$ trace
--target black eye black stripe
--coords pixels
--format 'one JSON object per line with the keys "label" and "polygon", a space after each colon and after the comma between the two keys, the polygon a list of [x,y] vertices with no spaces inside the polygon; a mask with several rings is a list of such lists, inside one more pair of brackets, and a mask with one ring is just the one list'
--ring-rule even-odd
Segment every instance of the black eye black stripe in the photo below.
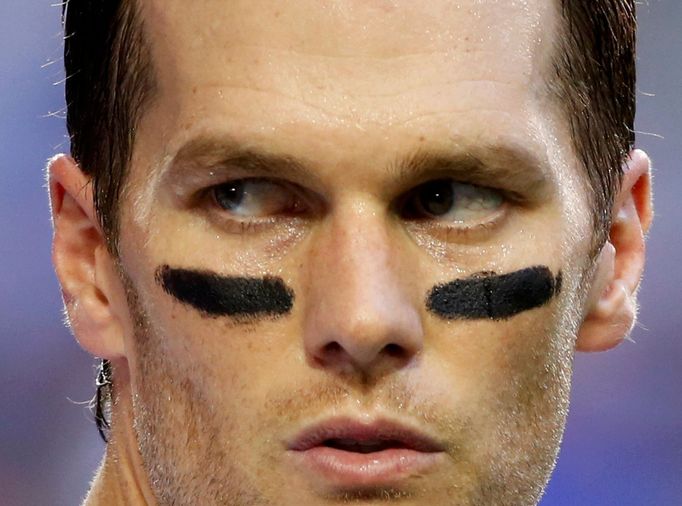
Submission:
{"label": "black eye black stripe", "polygon": [[555,277],[548,267],[536,266],[501,275],[493,273],[480,273],[468,278],[455,280],[447,283],[435,286],[427,296],[426,304],[429,311],[442,318],[450,320],[459,319],[469,320],[480,319],[503,320],[525,311],[540,307],[548,303],[561,290],[562,276],[561,272]]}
{"label": "black eye black stripe", "polygon": [[[435,286],[429,293],[426,300],[427,309],[435,315],[448,320],[461,319],[465,320],[482,319],[501,320],[510,318],[522,312],[543,306],[561,291],[562,272],[555,277],[547,266],[535,266],[507,274],[483,273]],[[273,277],[255,278],[222,276],[210,271],[174,268],[164,265],[156,270],[156,280],[169,295],[209,316],[248,317],[280,316],[289,313],[293,307],[294,293],[280,278]]]}
{"label": "black eye black stripe", "polygon": [[189,305],[203,313],[210,316],[251,317],[278,316],[289,313],[293,307],[294,293],[280,278],[272,277],[259,278],[219,276],[216,272],[173,268],[165,265],[158,268],[156,272],[156,280],[165,291],[179,301]]}

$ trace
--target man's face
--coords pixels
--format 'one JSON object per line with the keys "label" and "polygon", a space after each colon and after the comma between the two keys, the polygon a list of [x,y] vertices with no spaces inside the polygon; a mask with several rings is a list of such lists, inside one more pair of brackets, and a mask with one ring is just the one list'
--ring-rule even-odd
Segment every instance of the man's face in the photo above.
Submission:
{"label": "man's face", "polygon": [[[534,505],[551,472],[565,421],[575,333],[582,309],[581,277],[587,267],[591,228],[584,184],[563,118],[546,90],[558,17],[550,3],[539,1],[373,1],[299,2],[145,0],[141,2],[159,87],[140,124],[121,220],[121,266],[130,283],[131,321],[126,339],[135,428],[145,468],[161,503],[307,505],[356,500],[379,505],[400,497],[404,504]],[[304,442],[298,437],[320,424],[326,427]],[[550,288],[533,299],[527,293],[543,283]],[[398,424],[411,428],[414,435],[390,427]]]}

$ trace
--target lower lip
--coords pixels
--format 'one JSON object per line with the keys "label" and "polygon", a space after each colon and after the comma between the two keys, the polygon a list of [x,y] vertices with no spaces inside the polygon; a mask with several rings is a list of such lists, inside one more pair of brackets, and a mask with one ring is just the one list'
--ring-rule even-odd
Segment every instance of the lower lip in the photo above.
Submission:
{"label": "lower lip", "polygon": [[444,454],[440,452],[424,452],[402,448],[394,448],[365,454],[345,451],[329,447],[319,446],[303,451],[289,451],[296,466],[333,487],[349,488],[387,486],[393,485],[414,475],[423,473],[439,464]]}

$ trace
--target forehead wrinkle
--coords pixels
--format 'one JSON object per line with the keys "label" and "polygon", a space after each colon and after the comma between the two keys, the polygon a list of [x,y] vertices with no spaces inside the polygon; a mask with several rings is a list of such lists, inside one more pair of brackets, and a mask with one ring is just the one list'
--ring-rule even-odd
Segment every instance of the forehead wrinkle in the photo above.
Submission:
{"label": "forehead wrinkle", "polygon": [[[218,24],[216,28],[209,29],[204,26],[204,30],[200,33],[193,33],[189,43],[185,44],[186,51],[165,51],[165,58],[174,60],[174,64],[170,65],[171,61],[165,61],[163,65],[158,65],[162,69],[175,68],[179,65],[189,63],[185,61],[175,61],[181,53],[191,51],[195,58],[187,57],[190,63],[197,64],[203,61],[208,72],[207,77],[214,75],[215,65],[209,64],[225,63],[225,58],[234,53],[240,58],[244,58],[243,49],[247,48],[256,49],[260,54],[253,54],[254,58],[260,61],[259,68],[267,68],[272,71],[270,61],[265,61],[275,53],[283,51],[301,56],[329,57],[335,60],[346,57],[352,60],[353,68],[357,68],[357,59],[369,58],[370,60],[385,59],[384,53],[374,54],[327,54],[323,44],[309,42],[299,47],[293,44],[288,44],[287,50],[277,46],[285,35],[292,37],[291,33],[285,29],[277,31],[278,37],[273,37],[263,26],[257,27],[256,31],[247,29],[250,24],[255,22],[258,18],[254,16],[255,8],[249,10],[247,18],[244,22],[246,26],[236,26],[237,30],[225,30],[226,23]],[[418,40],[420,44],[416,47],[412,46],[404,47],[400,44],[398,53],[388,55],[389,59],[396,58],[401,58],[406,55],[417,55],[423,51],[424,55],[433,55],[438,53],[463,56],[476,59],[475,53],[486,48],[484,42],[493,36],[495,31],[491,29],[491,35],[480,41],[470,33],[466,39],[467,49],[462,47],[461,41],[462,33],[456,30],[457,26],[440,26],[432,27],[428,23]],[[542,36],[541,29],[544,24],[540,22],[541,12],[533,12],[527,2],[513,2],[513,12],[523,13],[526,20],[522,29],[512,30],[513,26],[506,22],[498,20],[499,15],[492,18],[504,28],[499,35],[497,42],[509,47],[508,40],[511,35],[516,35],[521,39],[517,49],[511,53],[517,56],[524,62],[519,61],[525,75],[529,75],[531,70],[528,65],[532,65],[528,57],[532,58],[533,48],[542,43]],[[179,29],[181,25],[186,25],[181,33],[185,35],[192,27],[192,23],[173,23],[173,17],[171,13],[175,12],[180,19],[184,19],[182,3],[176,2],[159,2],[148,0],[152,4],[157,6],[153,11],[154,25],[157,32],[167,29]],[[463,3],[472,5],[470,9],[482,15],[484,19],[495,14],[494,2],[482,2],[478,0]],[[215,10],[212,17],[205,18],[215,22],[215,18],[228,20],[232,18],[230,8],[226,7]],[[443,35],[442,31],[448,33],[453,32],[456,36],[454,40],[447,39],[445,44],[437,44],[433,42]],[[210,41],[220,44],[223,50],[217,52],[205,51],[205,47]],[[441,20],[432,9],[424,8],[424,17],[434,20]],[[154,38],[159,45],[163,46],[168,44],[168,37],[163,38],[161,33],[156,33]],[[307,68],[315,69],[319,66],[308,62],[299,66],[305,73]],[[357,48],[361,44],[358,42],[354,44],[342,44],[338,49]],[[457,23],[462,23],[463,15],[458,15],[452,19]],[[208,10],[209,5],[220,5],[219,1],[214,3],[201,4],[207,8],[198,10]],[[173,76],[174,79],[164,79],[165,84],[175,82],[178,76]],[[237,72],[228,77],[231,80],[239,77]],[[274,61],[281,61],[287,58],[279,58],[275,54]],[[284,79],[293,79],[292,73],[288,73],[288,77]],[[419,20],[411,20],[410,25],[416,24]],[[279,77],[278,82],[283,82],[284,75]],[[199,20],[207,14],[199,13]],[[344,25],[338,22],[334,25],[340,30],[337,25]],[[377,28],[385,27],[380,22]],[[211,60],[220,56],[221,60]],[[213,37],[208,37],[206,33],[210,33]],[[383,68],[379,74],[385,74]],[[332,12],[328,9],[321,12]],[[387,84],[395,80],[387,80]],[[539,6],[540,11],[546,10]],[[417,77],[423,74],[417,72]],[[196,58],[201,55],[203,51],[203,57]],[[237,15],[238,10],[232,14]]]}

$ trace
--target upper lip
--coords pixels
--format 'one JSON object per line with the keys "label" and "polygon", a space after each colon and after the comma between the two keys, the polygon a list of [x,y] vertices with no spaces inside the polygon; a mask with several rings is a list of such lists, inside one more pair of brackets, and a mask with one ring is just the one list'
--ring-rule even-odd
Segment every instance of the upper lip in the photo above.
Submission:
{"label": "upper lip", "polygon": [[297,434],[293,439],[288,442],[288,449],[295,451],[304,451],[323,444],[328,440],[343,440],[369,444],[389,441],[394,442],[407,449],[424,452],[441,452],[445,447],[434,438],[424,432],[397,421],[386,419],[379,419],[367,422],[351,418],[333,418],[309,426]]}

